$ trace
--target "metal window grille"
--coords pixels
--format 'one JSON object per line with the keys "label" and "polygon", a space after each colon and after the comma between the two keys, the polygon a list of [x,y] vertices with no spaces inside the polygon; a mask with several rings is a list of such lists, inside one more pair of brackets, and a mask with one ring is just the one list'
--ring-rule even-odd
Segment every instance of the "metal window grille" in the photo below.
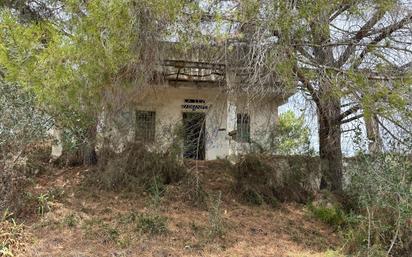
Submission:
{"label": "metal window grille", "polygon": [[152,111],[136,111],[136,139],[145,142],[154,142],[155,140],[155,119],[156,113]]}
{"label": "metal window grille", "polygon": [[237,133],[236,137],[239,142],[250,142],[250,118],[249,114],[239,113],[238,115],[237,113]]}

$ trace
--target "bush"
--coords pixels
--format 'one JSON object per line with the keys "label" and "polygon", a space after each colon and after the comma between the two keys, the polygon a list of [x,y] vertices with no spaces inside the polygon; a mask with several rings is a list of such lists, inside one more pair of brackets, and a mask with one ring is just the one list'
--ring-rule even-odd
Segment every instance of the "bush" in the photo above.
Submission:
{"label": "bush", "polygon": [[358,243],[357,248],[369,251],[381,249],[395,256],[409,256],[412,251],[412,196],[411,192],[412,184],[412,164],[409,157],[396,154],[380,154],[382,155],[371,156],[361,155],[351,162],[347,170],[348,178],[350,182],[346,188],[346,192],[354,202],[355,211],[361,215],[357,223],[351,228],[358,231],[355,234],[363,235],[364,240],[359,240],[356,242],[352,243],[352,249],[354,244]]}
{"label": "bush", "polygon": [[254,154],[249,154],[242,157],[238,160],[233,167],[233,170],[235,178],[235,191],[239,193],[243,200],[249,203],[259,205],[263,203],[265,199],[276,198],[274,191],[274,184],[270,173],[272,170],[270,166],[261,159],[258,155]]}
{"label": "bush", "polygon": [[242,192],[242,197],[245,201],[254,205],[261,205],[265,202],[263,198],[260,194],[260,193],[255,191],[251,189],[247,189]]}
{"label": "bush", "polygon": [[340,207],[331,205],[329,206],[316,206],[311,203],[308,206],[309,211],[311,212],[313,216],[325,223],[335,227],[341,227],[346,224],[347,220],[346,218],[346,214],[344,212]]}
{"label": "bush", "polygon": [[7,211],[11,212],[16,217],[22,217],[33,213],[33,209],[36,204],[36,199],[29,198],[28,189],[32,182],[34,177],[45,171],[47,167],[48,155],[50,152],[48,145],[39,143],[37,144],[27,145],[25,150],[18,155],[14,156],[9,156],[9,158],[4,160],[0,160],[0,213]]}
{"label": "bush", "polygon": [[[147,190],[150,192],[161,189],[165,185],[178,182],[187,175],[185,166],[179,159],[178,155],[165,151],[148,151],[144,145],[137,143],[130,143],[122,153],[118,154],[114,154],[107,160],[101,162],[100,169],[89,175],[87,181],[91,184],[97,184],[101,189],[113,191],[121,191],[136,192],[142,190]],[[156,187],[153,187],[153,181],[156,181]]]}
{"label": "bush", "polygon": [[[306,167],[310,161],[304,157],[298,157],[301,159],[295,160],[295,157],[277,157],[254,154],[248,154],[243,156],[233,165],[232,169],[235,179],[235,190],[242,198],[246,202],[259,205],[265,203],[274,206],[280,201],[287,201],[306,202],[311,198],[312,193],[309,187],[305,187],[305,180],[309,180],[310,174],[304,173],[310,169]],[[302,166],[295,167],[297,163]]]}
{"label": "bush", "polygon": [[29,183],[28,178],[18,170],[14,169],[6,168],[0,174],[0,213],[7,211],[11,211],[14,215],[19,216],[25,212],[26,207],[26,202],[25,191]]}

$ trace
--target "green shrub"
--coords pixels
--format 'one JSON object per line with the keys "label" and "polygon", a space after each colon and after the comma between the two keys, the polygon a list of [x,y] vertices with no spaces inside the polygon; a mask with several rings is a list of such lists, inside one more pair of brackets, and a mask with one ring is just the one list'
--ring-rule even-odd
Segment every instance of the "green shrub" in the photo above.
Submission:
{"label": "green shrub", "polygon": [[340,227],[344,226],[347,222],[346,214],[344,212],[340,207],[334,206],[314,206],[312,203],[308,205],[308,208],[312,215],[316,218],[325,223],[335,227]]}
{"label": "green shrub", "polygon": [[49,198],[50,198],[48,194],[46,193],[38,195],[37,198],[38,207],[37,208],[37,212],[40,216],[44,216],[45,213],[49,211],[50,211],[49,202]]}
{"label": "green shrub", "polygon": [[350,250],[354,252],[361,250],[372,256],[379,256],[378,253],[382,248],[391,255],[396,256],[409,256],[412,249],[412,196],[411,192],[412,184],[412,165],[410,157],[397,154],[387,153],[373,156],[361,155],[351,161],[347,167],[346,173],[350,181],[345,189],[347,194],[353,202],[354,211],[360,215],[357,223],[351,226],[352,233],[347,233]]}

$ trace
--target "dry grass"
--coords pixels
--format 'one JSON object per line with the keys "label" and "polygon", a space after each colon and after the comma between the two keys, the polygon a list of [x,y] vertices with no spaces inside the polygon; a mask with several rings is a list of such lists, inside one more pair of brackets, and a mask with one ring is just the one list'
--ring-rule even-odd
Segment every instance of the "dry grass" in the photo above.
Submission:
{"label": "dry grass", "polygon": [[[35,241],[26,247],[26,253],[17,256],[67,257],[118,256],[240,256],[269,256],[290,257],[305,256],[309,257],[322,256],[328,257],[339,256],[330,250],[338,247],[339,239],[329,227],[311,218],[304,210],[304,206],[296,204],[281,204],[277,209],[267,206],[250,206],[242,204],[231,190],[233,181],[223,164],[218,162],[197,162],[197,169],[190,169],[198,174],[206,192],[211,194],[222,191],[222,201],[220,206],[222,223],[225,232],[214,237],[210,237],[210,211],[211,205],[194,207],[187,202],[179,201],[178,190],[173,186],[166,192],[159,209],[153,210],[150,206],[150,197],[145,193],[127,195],[81,187],[81,181],[89,171],[83,167],[64,169],[38,179],[35,186],[36,192],[45,192],[52,188],[58,188],[66,193],[64,197],[50,202],[50,210],[42,217],[28,221],[27,233],[33,235]],[[165,231],[161,226],[160,233],[147,233],[139,228],[139,216],[152,217],[156,215],[165,218]],[[150,221],[148,226],[154,225]]]}

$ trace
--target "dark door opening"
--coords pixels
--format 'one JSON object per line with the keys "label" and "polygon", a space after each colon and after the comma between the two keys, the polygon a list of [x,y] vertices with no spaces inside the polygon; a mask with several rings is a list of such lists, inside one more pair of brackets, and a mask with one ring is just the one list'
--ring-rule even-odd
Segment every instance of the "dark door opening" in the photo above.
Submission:
{"label": "dark door opening", "polygon": [[205,113],[185,112],[183,114],[183,134],[184,140],[183,153],[183,157],[186,158],[198,160],[204,160],[205,158]]}

